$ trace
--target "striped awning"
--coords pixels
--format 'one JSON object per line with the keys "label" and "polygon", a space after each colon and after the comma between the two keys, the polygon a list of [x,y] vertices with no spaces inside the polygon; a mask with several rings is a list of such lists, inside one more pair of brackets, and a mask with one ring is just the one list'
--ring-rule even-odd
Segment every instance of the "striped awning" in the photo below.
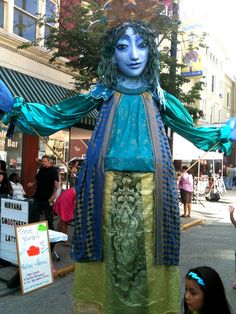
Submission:
{"label": "striped awning", "polygon": [[[23,97],[26,102],[43,103],[50,105],[54,104],[61,101],[63,99],[71,96],[71,90],[62,87],[42,80],[22,73],[17,71],[0,66],[0,77],[8,87],[11,91],[14,97],[19,96]],[[98,113],[96,109],[91,112],[85,117],[80,120],[78,126],[88,128],[92,128],[95,124]]]}

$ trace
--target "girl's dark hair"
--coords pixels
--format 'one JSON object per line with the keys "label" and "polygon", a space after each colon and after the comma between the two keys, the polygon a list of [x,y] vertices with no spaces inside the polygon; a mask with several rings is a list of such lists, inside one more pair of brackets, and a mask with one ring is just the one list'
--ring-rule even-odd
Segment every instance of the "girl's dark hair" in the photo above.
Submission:
{"label": "girl's dark hair", "polygon": [[0,170],[5,171],[6,171],[6,162],[4,160],[0,160]]}
{"label": "girl's dark hair", "polygon": [[0,186],[0,194],[8,194],[12,195],[13,193],[12,187],[9,179],[8,178],[7,173],[4,171],[0,170],[0,175],[1,173],[3,175],[3,179]]}
{"label": "girl's dark hair", "polygon": [[[197,274],[197,276],[201,278],[205,284],[205,286],[199,285],[202,290],[204,294],[204,304],[202,309],[200,313],[203,314],[231,314],[230,307],[226,298],[224,287],[221,279],[219,275],[213,268],[206,266],[203,266],[191,269],[190,269],[186,276],[186,278],[194,280],[188,273],[193,272]],[[184,313],[186,314],[190,313],[188,311],[186,302],[184,297],[183,303],[184,309]]]}
{"label": "girl's dark hair", "polygon": [[103,46],[101,52],[101,57],[98,68],[98,73],[101,83],[109,87],[116,86],[117,80],[117,68],[115,62],[114,55],[115,51],[115,47],[118,40],[125,32],[128,27],[132,27],[136,33],[140,34],[146,42],[148,46],[149,50],[149,57],[148,62],[142,74],[152,90],[154,90],[159,80],[160,65],[159,64],[159,54],[156,41],[157,36],[151,28],[142,22],[130,21],[131,22],[126,22],[112,29],[107,30],[103,37]]}

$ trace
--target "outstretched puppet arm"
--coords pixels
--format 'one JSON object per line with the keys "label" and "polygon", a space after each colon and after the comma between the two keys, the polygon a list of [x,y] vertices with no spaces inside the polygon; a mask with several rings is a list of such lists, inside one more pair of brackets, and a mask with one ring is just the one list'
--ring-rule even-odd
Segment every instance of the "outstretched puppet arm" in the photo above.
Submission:
{"label": "outstretched puppet arm", "polygon": [[[48,136],[60,130],[71,126],[79,122],[79,120],[90,112],[90,111],[99,106],[102,100],[93,98],[90,94],[80,94],[56,104],[52,106],[49,106],[45,104],[33,103],[25,103],[22,97],[16,97],[13,102],[11,109],[7,110],[7,111],[1,108],[5,112],[2,117],[2,122],[6,125],[11,124],[15,122],[24,133],[35,135],[34,129],[42,136]],[[0,92],[0,105],[3,98],[6,105],[6,96],[4,99],[3,95],[7,95],[2,92],[2,95]],[[10,96],[8,95],[10,101]]]}
{"label": "outstretched puppet arm", "polygon": [[227,154],[231,153],[232,145],[231,140],[234,139],[230,136],[235,130],[226,124],[218,128],[216,127],[194,127],[192,118],[188,112],[184,107],[180,101],[172,95],[164,91],[165,103],[165,108],[161,112],[162,118],[165,124],[169,127],[175,132],[182,136],[191,142],[197,147],[205,151],[210,150],[214,145],[213,151],[219,149],[223,152]]}

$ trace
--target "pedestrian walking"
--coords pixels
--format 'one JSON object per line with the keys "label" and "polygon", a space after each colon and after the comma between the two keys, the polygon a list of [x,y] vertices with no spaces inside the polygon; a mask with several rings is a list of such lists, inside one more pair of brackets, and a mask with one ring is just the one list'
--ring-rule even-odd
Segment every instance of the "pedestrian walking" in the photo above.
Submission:
{"label": "pedestrian walking", "polygon": [[227,185],[226,189],[228,190],[232,190],[233,184],[233,180],[235,176],[235,169],[231,163],[228,168],[227,166],[226,174],[227,176]]}
{"label": "pedestrian walking", "polygon": [[226,297],[224,287],[221,279],[219,275],[213,268],[206,266],[201,266],[189,270],[186,276],[185,281],[186,289],[183,301],[184,314],[231,314],[231,310]]}
{"label": "pedestrian walking", "polygon": [[193,179],[192,174],[191,174],[187,171],[188,167],[187,166],[183,166],[182,169],[182,173],[179,180],[178,187],[180,191],[181,202],[183,203],[184,207],[184,214],[180,216],[185,218],[187,217],[191,217],[191,205],[192,201],[193,183]]}

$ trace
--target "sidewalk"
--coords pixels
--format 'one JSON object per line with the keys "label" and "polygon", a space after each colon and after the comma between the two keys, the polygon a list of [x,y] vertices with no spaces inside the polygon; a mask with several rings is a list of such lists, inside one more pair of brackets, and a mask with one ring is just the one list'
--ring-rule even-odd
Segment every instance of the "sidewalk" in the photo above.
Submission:
{"label": "sidewalk", "polygon": [[[74,271],[75,266],[75,262],[74,259],[72,259],[70,255],[71,247],[67,246],[66,247],[62,242],[56,244],[54,248],[59,257],[59,261],[54,253],[52,256],[53,265],[56,271],[54,274],[55,279],[59,276],[64,275],[70,272]],[[68,225],[68,239],[71,243],[72,241],[74,227],[73,223]]]}
{"label": "sidewalk", "polygon": [[[204,219],[205,219],[200,207],[201,205],[203,208],[203,209],[207,207],[207,204],[204,203],[206,202],[203,198],[199,199],[199,203],[194,203],[192,204],[191,217],[180,217],[180,230],[185,230],[193,226],[198,225],[204,223]],[[183,206],[184,205],[180,204],[180,216],[183,214]]]}
{"label": "sidewalk", "polygon": [[[205,222],[209,219],[215,219],[222,218],[225,214],[225,216],[229,221],[227,208],[228,204],[233,203],[236,205],[236,187],[231,191],[227,191],[221,198],[218,202],[212,202],[206,201],[204,196],[199,197],[199,202],[195,204],[192,204],[192,209],[191,218],[180,218],[180,226],[181,232],[193,226],[201,224]],[[65,246],[63,242],[55,244],[55,250],[58,255],[59,259],[57,259],[55,254],[52,254],[53,265],[56,271],[54,274],[55,278],[56,279],[61,277],[59,276],[63,276],[70,272],[73,272],[75,268],[75,261],[70,257],[70,253],[71,247]],[[7,288],[4,281],[0,280],[0,297],[4,295],[9,294],[20,288],[11,289]],[[14,270],[8,267],[4,267],[4,269],[0,267],[0,271],[4,272],[6,277],[14,275]],[[68,234],[70,242],[72,240],[74,225],[70,224],[68,227]],[[183,214],[183,209],[180,205],[180,215]]]}
{"label": "sidewalk", "polygon": [[[192,203],[192,209],[191,218],[180,218],[181,230],[184,230],[195,225],[204,223],[208,219],[219,219],[225,217],[226,220],[229,221],[229,216],[227,208],[229,204],[234,203],[236,207],[236,188],[234,185],[233,190],[227,191],[221,196],[220,200],[215,202],[207,201],[204,196],[199,196],[197,203]],[[184,214],[183,213],[183,206],[180,205],[180,215]]]}
{"label": "sidewalk", "polygon": [[[57,256],[52,252],[52,259],[53,267],[56,271],[54,275],[55,280],[61,276],[63,276],[69,273],[74,271],[75,265],[75,261],[70,257],[70,253],[71,247],[63,245],[63,241],[55,244],[54,248],[57,254]],[[0,297],[10,294],[14,293],[14,292],[19,290],[19,286],[18,267],[11,265],[5,265],[0,263]],[[68,238],[71,242],[72,239],[73,231],[74,227],[71,223],[68,227]],[[15,276],[16,280],[16,288],[12,282]],[[12,285],[11,288],[8,288],[8,284]]]}

